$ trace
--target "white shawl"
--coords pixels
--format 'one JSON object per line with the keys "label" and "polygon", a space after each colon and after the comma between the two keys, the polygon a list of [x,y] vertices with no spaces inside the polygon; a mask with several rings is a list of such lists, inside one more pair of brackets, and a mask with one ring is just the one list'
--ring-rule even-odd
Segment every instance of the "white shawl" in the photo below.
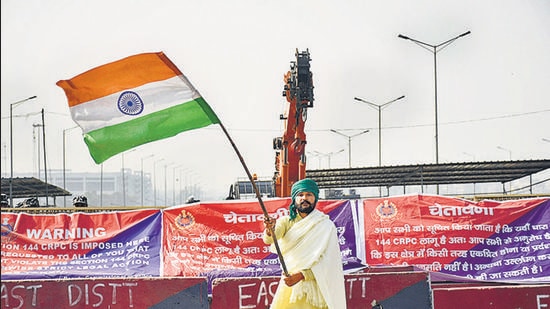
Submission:
{"label": "white shawl", "polygon": [[301,298],[307,293],[309,303],[319,306],[320,302],[318,293],[319,291],[330,309],[339,309],[346,308],[346,301],[343,270],[337,232],[334,224],[327,215],[315,209],[307,216],[293,225],[286,234],[278,241],[282,256],[289,272],[294,273],[306,269],[311,269],[317,282],[318,288],[313,285],[311,281],[301,281],[292,287],[291,301]]}

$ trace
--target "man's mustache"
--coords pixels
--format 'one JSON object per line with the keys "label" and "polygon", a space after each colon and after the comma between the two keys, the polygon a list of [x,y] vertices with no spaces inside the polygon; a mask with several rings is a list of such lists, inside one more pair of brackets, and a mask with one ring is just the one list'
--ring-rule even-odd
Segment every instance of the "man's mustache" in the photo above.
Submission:
{"label": "man's mustache", "polygon": [[305,204],[307,204],[307,206],[311,206],[313,204],[306,200],[304,201],[299,205],[301,206]]}

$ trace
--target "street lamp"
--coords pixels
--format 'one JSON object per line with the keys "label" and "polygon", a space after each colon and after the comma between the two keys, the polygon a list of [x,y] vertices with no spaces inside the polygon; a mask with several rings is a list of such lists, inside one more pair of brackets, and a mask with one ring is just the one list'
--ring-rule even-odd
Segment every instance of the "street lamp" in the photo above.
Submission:
{"label": "street lamp", "polygon": [[330,170],[331,164],[330,165],[331,157],[332,156],[338,154],[346,150],[344,149],[340,149],[340,150],[336,152],[322,153],[318,151],[314,151],[314,153],[320,157],[322,156],[326,156],[328,160],[328,167]]}
{"label": "street lamp", "polygon": [[503,147],[499,146],[496,147],[496,148],[501,150],[506,151],[509,153],[509,159],[511,162],[512,158],[512,151]]}
{"label": "street lamp", "polygon": [[156,164],[160,162],[164,161],[164,158],[157,160],[153,163],[153,169],[154,187],[154,206],[157,206],[157,185],[156,168]]}
{"label": "street lamp", "polygon": [[313,151],[315,152],[308,152],[308,155],[310,155],[314,157],[317,157],[318,159],[318,168],[321,169],[321,157],[323,155],[319,152],[317,151]]}
{"label": "street lamp", "polygon": [[351,140],[352,138],[366,133],[370,131],[368,129],[354,135],[349,136],[349,135],[344,134],[334,129],[330,129],[330,131],[345,137],[348,138],[348,165],[350,169],[351,167]]}
{"label": "street lamp", "polygon": [[31,96],[29,98],[12,103],[10,103],[10,172],[9,189],[10,207],[13,207],[13,112],[12,112],[14,107],[25,102],[36,98],[38,96]]}
{"label": "street lamp", "polygon": [[475,155],[471,154],[467,152],[463,152],[463,154],[468,156],[472,157],[472,161],[475,162]]}
{"label": "street lamp", "polygon": [[379,142],[378,140],[379,156],[379,166],[382,166],[381,155],[381,110],[386,107],[390,104],[394,102],[404,98],[405,97],[404,95],[395,99],[380,105],[375,104],[360,98],[356,97],[354,99],[361,102],[366,103],[370,106],[378,110],[378,136]]}
{"label": "street lamp", "polygon": [[150,158],[154,156],[154,154],[151,154],[151,155],[144,157],[141,158],[141,205],[143,208],[144,204],[144,178],[143,167],[143,163],[145,159]]}
{"label": "street lamp", "polygon": [[[76,126],[66,129],[63,130],[62,153],[63,151],[63,189],[66,190],[66,132],[76,128],[79,126]],[[64,207],[66,207],[66,197],[64,194]]]}
{"label": "street lamp", "polygon": [[[471,31],[467,31],[453,38],[441,43],[436,45],[432,45],[409,37],[401,34],[398,35],[399,38],[411,41],[433,53],[434,65],[434,89],[435,111],[435,148],[436,164],[440,163],[439,162],[438,137],[438,109],[437,86],[437,52],[443,49],[449,45],[456,40],[467,35],[471,33]],[[437,194],[439,194],[439,185],[437,185]]]}
{"label": "street lamp", "polygon": [[[495,148],[508,152],[509,156],[509,160],[512,161],[512,151],[506,148],[499,146],[498,146]],[[512,189],[512,185],[510,180],[509,185],[509,191],[511,194]],[[503,190],[504,188],[504,183],[503,185]]]}
{"label": "street lamp", "polygon": [[167,170],[168,166],[170,166],[174,164],[174,162],[163,165],[165,166],[164,167],[164,206],[168,206],[167,199]]}
{"label": "street lamp", "polygon": [[178,166],[173,167],[173,179],[172,188],[173,192],[172,197],[172,205],[176,205],[176,180],[177,182],[176,173],[176,169],[177,169],[184,165],[182,164],[176,165]]}
{"label": "street lamp", "polygon": [[[122,176],[123,194],[123,206],[126,206],[126,188],[125,181],[126,183],[125,177],[126,179],[125,175],[124,156],[124,152],[121,153],[121,158]],[[132,149],[132,150],[125,152],[127,153],[135,151],[137,149]]]}

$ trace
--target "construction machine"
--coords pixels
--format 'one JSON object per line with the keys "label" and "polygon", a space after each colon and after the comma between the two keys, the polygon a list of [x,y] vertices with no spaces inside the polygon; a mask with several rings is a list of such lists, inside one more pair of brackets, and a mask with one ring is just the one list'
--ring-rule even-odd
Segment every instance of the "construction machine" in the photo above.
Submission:
{"label": "construction machine", "polygon": [[278,117],[285,122],[284,131],[282,136],[273,139],[273,147],[275,151],[275,170],[273,178],[275,196],[280,197],[289,197],[291,192],[291,187],[295,182],[305,178],[306,164],[305,148],[307,143],[304,127],[307,120],[307,109],[313,107],[314,96],[313,95],[313,75],[310,69],[310,62],[311,60],[309,50],[300,52],[296,49],[296,60],[291,62],[290,69],[284,76],[284,88],[282,95],[287,98],[286,112]]}

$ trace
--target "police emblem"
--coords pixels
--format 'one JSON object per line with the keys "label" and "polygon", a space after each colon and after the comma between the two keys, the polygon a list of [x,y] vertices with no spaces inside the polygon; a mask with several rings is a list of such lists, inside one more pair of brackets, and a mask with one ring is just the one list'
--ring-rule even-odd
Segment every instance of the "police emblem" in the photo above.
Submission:
{"label": "police emblem", "polygon": [[175,221],[177,228],[182,229],[182,230],[194,224],[195,222],[194,216],[190,213],[185,210],[182,210],[180,214],[176,217]]}
{"label": "police emblem", "polygon": [[2,242],[9,242],[16,238],[16,236],[13,232],[14,229],[12,224],[9,223],[9,218],[3,218],[3,221],[1,225],[1,238]]}
{"label": "police emblem", "polygon": [[397,215],[398,211],[396,205],[388,200],[384,200],[384,202],[380,203],[376,208],[376,213],[380,218],[385,219],[389,219],[393,218]]}

